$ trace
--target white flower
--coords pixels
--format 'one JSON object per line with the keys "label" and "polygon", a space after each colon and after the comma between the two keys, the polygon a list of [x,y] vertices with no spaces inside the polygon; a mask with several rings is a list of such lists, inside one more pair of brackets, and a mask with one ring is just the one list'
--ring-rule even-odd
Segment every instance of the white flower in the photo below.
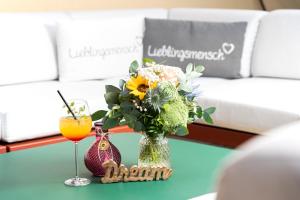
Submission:
{"label": "white flower", "polygon": [[185,75],[181,69],[182,68],[170,66],[157,64],[153,63],[146,63],[146,67],[144,68],[140,68],[138,72],[139,74],[143,76],[150,81],[154,82],[157,81],[168,81],[175,85],[177,85],[182,77]]}
{"label": "white flower", "polygon": [[138,70],[138,74],[145,78],[146,79],[150,82],[155,82],[159,81],[159,76],[157,74],[156,75],[154,71],[149,68],[141,68]]}

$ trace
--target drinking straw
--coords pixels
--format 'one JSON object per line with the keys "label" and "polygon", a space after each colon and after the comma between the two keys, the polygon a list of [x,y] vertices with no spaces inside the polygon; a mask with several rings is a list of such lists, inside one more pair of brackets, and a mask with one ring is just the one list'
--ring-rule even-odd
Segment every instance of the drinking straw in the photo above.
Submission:
{"label": "drinking straw", "polygon": [[59,95],[63,101],[64,103],[67,107],[70,112],[75,120],[77,120],[76,116],[75,115],[71,109],[66,101],[58,89],[57,91]]}

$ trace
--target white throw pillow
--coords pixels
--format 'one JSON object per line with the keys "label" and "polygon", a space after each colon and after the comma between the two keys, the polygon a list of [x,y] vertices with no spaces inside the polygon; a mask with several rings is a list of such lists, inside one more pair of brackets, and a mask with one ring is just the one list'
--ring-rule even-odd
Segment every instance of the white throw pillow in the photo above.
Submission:
{"label": "white throw pillow", "polygon": [[0,18],[1,29],[0,32],[0,86],[9,84],[29,82],[51,80],[56,79],[58,75],[57,70],[54,48],[50,37],[45,25],[41,22],[34,20],[23,19],[19,17],[13,19],[2,16]]}
{"label": "white throw pillow", "polygon": [[300,49],[300,10],[277,10],[271,12],[262,19],[257,38],[253,54],[252,68],[252,72],[253,76],[286,78],[300,79],[300,61],[299,57]]}
{"label": "white throw pillow", "polygon": [[144,21],[143,17],[133,17],[129,18],[120,18],[97,20],[80,20],[71,22],[59,23],[57,40],[60,80],[63,81],[85,80],[92,79],[101,79],[118,76],[126,75],[128,72],[128,67],[133,60],[142,61],[142,39],[144,28]]}

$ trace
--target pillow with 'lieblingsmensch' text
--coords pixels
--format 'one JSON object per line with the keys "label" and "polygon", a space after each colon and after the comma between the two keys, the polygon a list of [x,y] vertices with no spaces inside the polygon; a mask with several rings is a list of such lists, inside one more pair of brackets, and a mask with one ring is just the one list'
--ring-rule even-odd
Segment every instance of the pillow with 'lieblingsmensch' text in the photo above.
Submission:
{"label": "pillow with 'lieblingsmensch' text", "polygon": [[195,21],[173,20],[151,19],[145,18],[145,33],[143,41],[143,56],[146,58],[152,58],[158,63],[162,63],[168,65],[182,67],[183,71],[189,62],[196,65],[200,64],[204,66],[205,70],[203,76],[209,77],[232,78],[242,78],[242,59],[245,34],[247,26],[247,22],[207,22]]}
{"label": "pillow with 'lieblingsmensch' text", "polygon": [[70,22],[63,22],[58,25],[57,41],[59,72],[59,81],[75,81],[80,80],[103,79],[113,77],[126,76],[128,73],[128,68],[133,60],[137,60],[140,64],[142,61],[142,39],[144,28],[144,16],[135,16],[137,17],[119,18],[96,20],[78,20]]}

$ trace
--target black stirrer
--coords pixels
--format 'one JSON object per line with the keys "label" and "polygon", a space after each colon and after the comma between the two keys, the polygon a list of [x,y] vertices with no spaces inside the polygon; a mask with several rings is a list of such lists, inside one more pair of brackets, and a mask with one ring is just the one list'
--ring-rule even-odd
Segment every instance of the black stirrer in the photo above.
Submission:
{"label": "black stirrer", "polygon": [[71,109],[66,101],[58,89],[57,91],[59,95],[63,101],[64,103],[67,107],[70,112],[75,120],[77,120],[76,116],[75,115]]}

